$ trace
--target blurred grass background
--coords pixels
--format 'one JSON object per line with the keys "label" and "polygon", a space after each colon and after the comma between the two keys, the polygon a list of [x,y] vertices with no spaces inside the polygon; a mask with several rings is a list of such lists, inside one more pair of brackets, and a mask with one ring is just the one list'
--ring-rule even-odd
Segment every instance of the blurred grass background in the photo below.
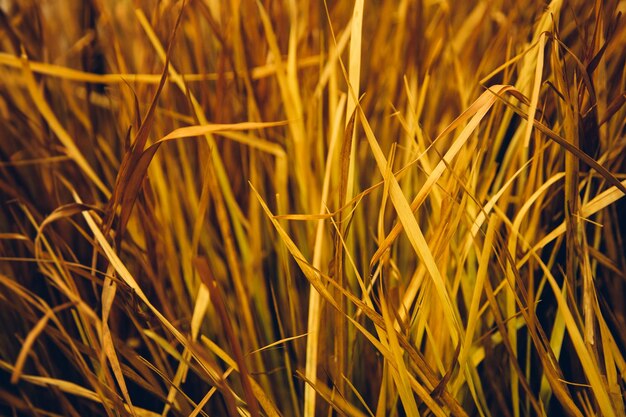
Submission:
{"label": "blurred grass background", "polygon": [[355,1],[241,0],[2,0],[0,8],[0,414],[40,416],[239,416],[623,416],[626,387],[626,283],[624,197],[626,193],[626,28],[621,17],[626,2],[614,0]]}

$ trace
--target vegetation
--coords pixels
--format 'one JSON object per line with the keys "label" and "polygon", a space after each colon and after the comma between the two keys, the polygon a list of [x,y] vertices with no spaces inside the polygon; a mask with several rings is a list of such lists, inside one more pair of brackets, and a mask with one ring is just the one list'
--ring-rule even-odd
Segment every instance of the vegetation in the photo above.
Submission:
{"label": "vegetation", "polygon": [[626,416],[626,251],[626,203],[626,26],[620,16],[626,3],[615,0],[349,1],[175,0],[3,0],[0,11],[0,414],[43,416],[487,416]]}

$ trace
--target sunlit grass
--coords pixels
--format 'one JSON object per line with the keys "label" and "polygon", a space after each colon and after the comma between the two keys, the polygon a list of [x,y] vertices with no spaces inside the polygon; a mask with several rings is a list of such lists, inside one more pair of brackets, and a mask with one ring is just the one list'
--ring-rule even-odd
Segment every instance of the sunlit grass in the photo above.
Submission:
{"label": "sunlit grass", "polygon": [[378,416],[624,416],[626,384],[626,283],[624,197],[626,193],[626,28],[620,17],[623,1],[340,1],[332,2],[224,0],[151,1],[9,0],[0,5],[0,414],[46,416]]}

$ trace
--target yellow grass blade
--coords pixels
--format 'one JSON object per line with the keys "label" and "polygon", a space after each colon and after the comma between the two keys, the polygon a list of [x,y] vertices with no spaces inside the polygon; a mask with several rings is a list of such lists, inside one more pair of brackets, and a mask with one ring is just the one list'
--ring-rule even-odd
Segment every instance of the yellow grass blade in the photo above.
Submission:
{"label": "yellow grass blade", "polygon": [[[451,163],[453,159],[461,149],[491,107],[496,102],[497,94],[503,93],[511,88],[507,86],[494,86],[490,90],[483,93],[472,105],[472,106],[447,127],[438,137],[440,139],[471,117],[471,119],[459,135],[453,144],[429,176],[426,183],[422,187],[410,205],[411,210],[415,211],[423,204],[431,189],[445,171],[447,165]],[[384,251],[386,251],[399,234],[403,226],[402,223],[397,223],[381,244],[372,258],[370,265],[372,265],[378,261]]]}
{"label": "yellow grass blade", "polygon": [[616,416],[616,414],[602,378],[598,371],[595,361],[587,349],[585,345],[581,334],[564,297],[554,278],[550,272],[540,260],[538,261],[544,272],[552,289],[557,301],[559,309],[563,315],[565,324],[583,369],[588,379],[599,406],[604,416]]}
{"label": "yellow grass blade", "polygon": [[[63,66],[40,62],[30,61],[30,68],[34,73],[52,77],[80,82],[104,84],[139,83],[154,84],[158,84],[161,78],[160,74],[121,73],[117,74],[99,74],[91,73]],[[192,74],[186,73],[184,76],[186,82],[217,81],[220,76],[226,79],[233,79],[240,74],[230,71],[220,74],[215,73],[197,74]],[[274,64],[263,65],[250,69],[250,74],[251,78],[256,80],[270,77],[276,73],[278,66]],[[0,65],[4,65],[8,67],[18,69],[23,66],[19,58],[4,52],[0,52]],[[298,69],[306,68],[317,65],[319,61],[319,57],[315,56],[310,56],[297,61],[296,65]]]}
{"label": "yellow grass blade", "polygon": [[90,165],[72,138],[63,127],[45,99],[37,86],[26,56],[22,56],[22,67],[24,80],[31,97],[39,111],[56,135],[65,148],[67,154],[81,169],[86,175],[106,197],[110,197],[110,191]]}
{"label": "yellow grass blade", "polygon": [[66,303],[52,309],[47,310],[43,317],[41,318],[29,333],[23,343],[19,354],[12,371],[11,380],[11,384],[16,384],[20,377],[28,354],[37,338],[44,330],[52,315],[74,305],[71,303]]}
{"label": "yellow grass blade", "polygon": [[[539,97],[540,88],[542,84],[542,75],[544,67],[544,51],[546,38],[545,34],[540,35],[537,53],[537,62],[535,71],[535,75],[528,114],[528,118],[531,122],[535,119],[535,115],[537,108]],[[531,134],[532,134],[533,123],[527,121],[523,144],[526,149],[529,146]]]}
{"label": "yellow grass blade", "polygon": [[[398,343],[397,338],[393,324],[389,315],[388,308],[383,297],[381,300],[382,314],[385,321],[386,334],[389,347],[392,354],[393,361],[392,374],[399,392],[404,410],[407,415],[418,416],[420,415],[408,381],[408,373],[406,369],[402,352]],[[434,403],[430,403],[431,410],[435,412],[438,408]],[[441,411],[436,415],[445,415]]]}

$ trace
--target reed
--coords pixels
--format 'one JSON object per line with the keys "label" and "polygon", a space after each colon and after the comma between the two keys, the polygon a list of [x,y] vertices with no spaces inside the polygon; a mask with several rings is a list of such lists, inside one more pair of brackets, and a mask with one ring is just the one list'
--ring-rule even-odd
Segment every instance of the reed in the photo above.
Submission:
{"label": "reed", "polygon": [[430,1],[104,0],[3,0],[0,11],[0,415],[65,416],[456,416],[626,416],[626,253],[624,249],[626,177],[626,30],[623,1],[535,0]]}

